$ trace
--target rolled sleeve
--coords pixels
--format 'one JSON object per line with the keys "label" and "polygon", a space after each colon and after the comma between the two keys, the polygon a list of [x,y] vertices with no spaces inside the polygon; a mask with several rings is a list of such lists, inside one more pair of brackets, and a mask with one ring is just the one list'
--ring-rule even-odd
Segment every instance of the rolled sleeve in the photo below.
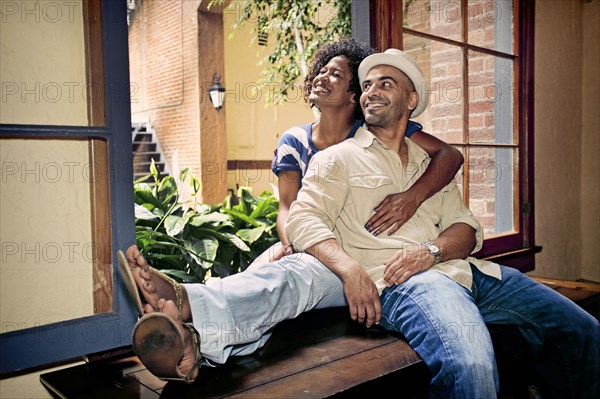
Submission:
{"label": "rolled sleeve", "polygon": [[348,194],[347,173],[341,162],[321,151],[313,157],[307,172],[302,181],[302,186],[297,198],[291,206],[285,228],[285,235],[297,251],[302,251],[320,242],[336,237],[334,233],[335,223],[340,213]]}
{"label": "rolled sleeve", "polygon": [[482,226],[474,217],[472,213],[465,204],[456,183],[453,181],[444,189],[442,203],[440,228],[441,227],[442,232],[444,230],[453,224],[462,223],[469,225],[476,231],[476,246],[472,253],[479,251],[482,247],[484,238]]}

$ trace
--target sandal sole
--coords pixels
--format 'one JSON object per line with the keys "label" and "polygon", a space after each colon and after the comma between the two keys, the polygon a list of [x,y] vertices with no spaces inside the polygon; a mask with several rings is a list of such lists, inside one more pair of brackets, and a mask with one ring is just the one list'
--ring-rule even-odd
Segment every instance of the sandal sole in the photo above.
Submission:
{"label": "sandal sole", "polygon": [[138,288],[135,282],[135,280],[130,268],[126,257],[123,252],[119,249],[117,256],[118,256],[119,268],[122,279],[130,297],[136,306],[140,318],[144,313],[142,303]]}
{"label": "sandal sole", "polygon": [[178,365],[184,353],[184,339],[175,322],[167,316],[161,313],[153,313],[145,316],[137,322],[133,332],[133,347],[134,351],[147,370],[160,379],[173,380],[183,380],[178,371]]}

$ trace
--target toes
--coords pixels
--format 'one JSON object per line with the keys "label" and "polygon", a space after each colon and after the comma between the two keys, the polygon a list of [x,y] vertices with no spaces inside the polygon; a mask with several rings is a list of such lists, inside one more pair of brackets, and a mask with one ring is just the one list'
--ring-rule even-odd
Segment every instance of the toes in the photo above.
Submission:
{"label": "toes", "polygon": [[144,314],[154,313],[156,310],[151,306],[153,305],[148,304],[144,304],[143,308],[144,312]]}
{"label": "toes", "polygon": [[149,297],[145,298],[148,300],[152,300],[156,301],[156,297],[157,291],[156,287],[149,281],[144,279],[141,283],[140,289],[151,297]]}
{"label": "toes", "polygon": [[136,245],[132,245],[127,248],[126,255],[127,258],[130,263],[136,263],[136,259],[140,254],[138,247]]}
{"label": "toes", "polygon": [[126,252],[126,256],[128,261],[132,267],[139,266],[148,273],[148,264],[144,257],[141,253],[136,245],[131,245]]}
{"label": "toes", "polygon": [[158,307],[162,313],[164,313],[170,317],[174,320],[178,320],[179,318],[179,313],[176,305],[174,301],[161,298],[157,303]]}

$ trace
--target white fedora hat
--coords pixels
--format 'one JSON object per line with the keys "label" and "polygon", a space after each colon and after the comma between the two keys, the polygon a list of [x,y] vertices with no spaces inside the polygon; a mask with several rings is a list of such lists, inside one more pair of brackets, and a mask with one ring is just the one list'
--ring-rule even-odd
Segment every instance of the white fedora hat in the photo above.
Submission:
{"label": "white fedora hat", "polygon": [[358,70],[358,74],[361,88],[368,72],[374,67],[378,65],[388,65],[397,68],[407,76],[412,82],[419,96],[419,100],[417,106],[410,117],[415,117],[421,114],[427,108],[428,102],[428,94],[426,90],[423,75],[419,67],[413,59],[406,53],[397,49],[391,48],[382,53],[375,53],[365,58],[361,63]]}

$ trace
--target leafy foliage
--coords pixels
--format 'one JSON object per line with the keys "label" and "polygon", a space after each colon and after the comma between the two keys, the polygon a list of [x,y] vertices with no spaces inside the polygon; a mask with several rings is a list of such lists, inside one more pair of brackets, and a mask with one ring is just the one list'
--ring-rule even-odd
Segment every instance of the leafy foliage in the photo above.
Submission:
{"label": "leafy foliage", "polygon": [[[351,33],[351,0],[240,0],[231,2],[228,11],[235,12],[236,22],[233,28],[238,28],[247,23],[256,23],[251,40],[255,41],[259,35],[267,35],[274,44],[272,52],[259,61],[259,65],[264,66],[259,84],[269,88],[267,102],[272,103],[282,103],[286,101],[289,93],[300,77],[304,79],[308,74],[308,62],[322,45],[333,41],[338,37],[348,37]],[[222,4],[226,0],[212,0],[209,6]]]}
{"label": "leafy foliage", "polygon": [[[237,197],[228,196],[222,204],[210,205],[199,203],[195,199],[200,190],[200,185],[197,179],[189,175],[187,169],[183,169],[178,177],[167,176],[159,180],[159,173],[153,161],[148,175],[134,182],[134,190],[136,233],[136,243],[151,265],[181,282],[204,282],[209,277],[225,277],[245,270],[254,259],[270,246],[279,240],[277,234],[276,223],[279,201],[270,193],[264,192],[258,197],[252,195],[250,188],[240,187]],[[149,176],[153,178],[154,184],[143,183]]]}

